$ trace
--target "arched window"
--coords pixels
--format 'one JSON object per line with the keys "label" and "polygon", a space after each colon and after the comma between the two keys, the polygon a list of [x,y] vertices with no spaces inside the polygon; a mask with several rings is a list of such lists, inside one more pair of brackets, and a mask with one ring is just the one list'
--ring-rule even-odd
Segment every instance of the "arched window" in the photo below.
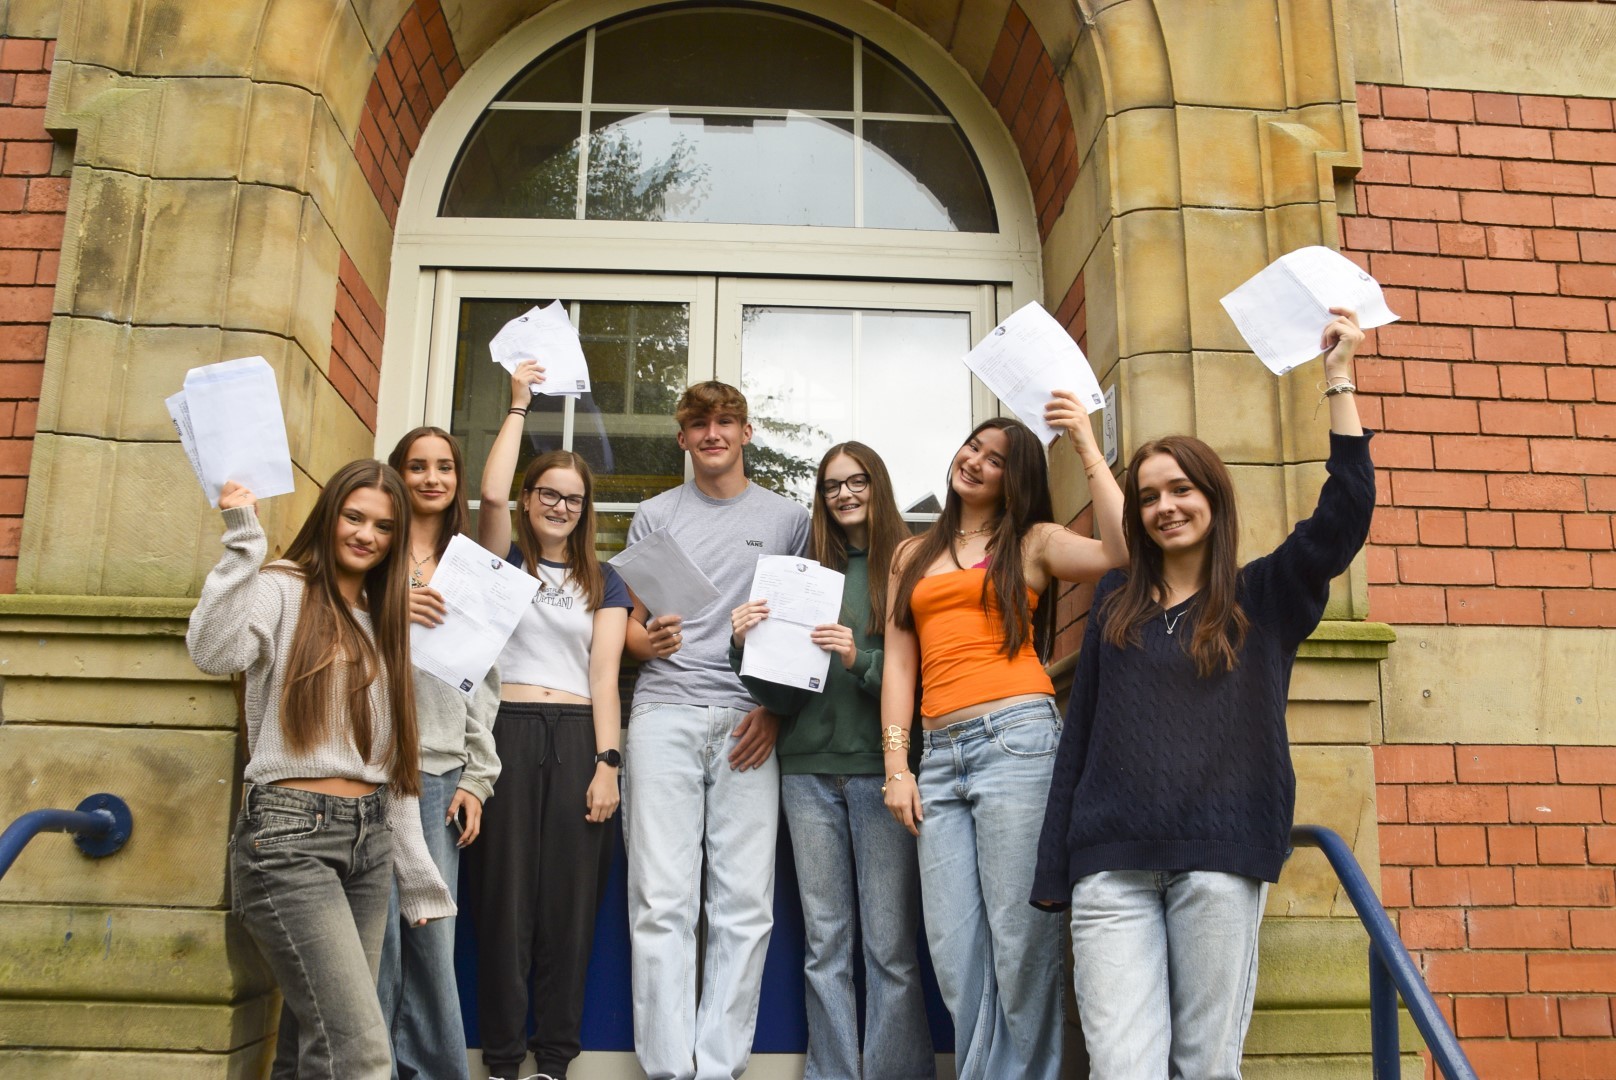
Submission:
{"label": "arched window", "polygon": [[473,63],[429,123],[407,177],[395,233],[377,439],[383,449],[415,422],[439,423],[463,438],[475,477],[508,404],[508,382],[486,347],[501,325],[535,304],[562,299],[581,334],[595,389],[582,397],[534,399],[522,459],[555,446],[578,450],[597,470],[605,547],[640,500],[683,480],[687,467],[673,440],[672,404],[688,383],[713,377],[739,385],[751,400],[756,437],[748,459],[755,479],[807,501],[813,468],[826,446],[855,437],[886,457],[903,506],[922,519],[935,504],[948,458],[973,423],[1000,408],[959,359],[1013,307],[1040,296],[1040,248],[1029,188],[1015,145],[978,88],[937,44],[888,10],[861,0],[777,0],[771,5],[596,0],[550,6],[510,32]]}
{"label": "arched window", "polygon": [[994,232],[997,222],[980,165],[956,121],[908,70],[857,35],[781,11],[696,8],[633,15],[581,32],[547,52],[508,83],[479,119],[459,155],[441,201],[441,216],[728,223]]}

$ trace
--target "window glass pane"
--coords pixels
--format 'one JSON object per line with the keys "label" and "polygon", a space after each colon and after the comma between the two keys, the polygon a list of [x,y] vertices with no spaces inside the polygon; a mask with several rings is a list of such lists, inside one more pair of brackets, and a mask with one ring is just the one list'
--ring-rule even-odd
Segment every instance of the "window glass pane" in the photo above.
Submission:
{"label": "window glass pane", "polygon": [[441,216],[554,218],[575,219],[581,116],[579,112],[495,110],[485,113],[455,165],[446,188]]}
{"label": "window glass pane", "polygon": [[780,118],[680,115],[663,112],[632,114],[593,113],[586,216],[592,219],[852,226],[853,222],[853,142],[851,121],[833,121],[803,116]]}
{"label": "window glass pane", "polygon": [[872,120],[864,122],[865,147],[863,157],[865,227],[992,233],[997,227],[991,200],[974,157],[956,125]]}
{"label": "window glass pane", "polygon": [[748,396],[754,428],[753,452],[748,459],[756,480],[808,503],[818,461],[830,444],[855,438],[872,446],[889,466],[901,510],[933,511],[952,455],[971,428],[970,372],[958,361],[970,348],[969,315],[956,312],[915,312],[746,306],[742,318],[742,389]]}
{"label": "window glass pane", "polygon": [[865,43],[863,47],[863,108],[866,112],[887,113],[904,113],[928,115],[947,115],[944,111],[924,89],[903,69]]}
{"label": "window glass pane", "polygon": [[579,103],[583,101],[583,83],[586,43],[582,34],[572,41],[554,50],[524,72],[499,96],[498,100],[516,101]]}
{"label": "window glass pane", "polygon": [[[673,406],[688,381],[688,304],[584,301],[580,306],[580,335],[595,392],[579,396],[574,407],[572,449],[585,458],[596,472],[596,502],[635,503],[683,481],[684,461],[674,437]],[[552,299],[468,299],[461,303],[456,352],[456,370],[451,431],[463,442],[471,494],[475,494],[489,450],[510,405],[510,375],[490,358],[488,343],[507,321]],[[537,394],[530,404],[512,488],[512,496],[528,463],[538,454],[565,446],[565,398]]]}
{"label": "window glass pane", "polygon": [[714,106],[851,110],[852,106],[852,38],[794,18],[762,12],[732,11],[665,12],[603,28],[597,32],[592,100],[598,104]]}

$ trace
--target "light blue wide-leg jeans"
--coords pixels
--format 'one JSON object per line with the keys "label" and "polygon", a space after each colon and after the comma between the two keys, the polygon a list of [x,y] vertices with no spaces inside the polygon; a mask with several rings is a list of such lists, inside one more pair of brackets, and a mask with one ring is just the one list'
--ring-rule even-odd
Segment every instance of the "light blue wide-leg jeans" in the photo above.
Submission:
{"label": "light blue wide-leg jeans", "polygon": [[[433,920],[424,927],[408,927],[401,918],[396,882],[390,898],[377,992],[393,1046],[395,1080],[468,1080],[466,1045],[454,964],[455,918]],[[438,776],[421,773],[420,811],[427,848],[452,896],[456,893],[460,858],[454,831],[445,822],[462,770],[457,768]]]}
{"label": "light blue wide-leg jeans", "polygon": [[[774,754],[759,768],[736,772],[729,764],[733,730],[746,713],[728,707],[646,703],[633,708],[625,744],[622,777],[636,1054],[649,1080],[737,1080],[749,1062],[761,989],[763,967],[773,920],[774,863],[779,814],[779,775]],[[696,984],[696,931],[702,891],[704,847],[707,927],[700,994]]]}
{"label": "light blue wide-leg jeans", "polygon": [[942,996],[955,1022],[958,1080],[1054,1080],[1059,1075],[1062,1043],[1061,919],[1030,906],[1033,873],[1061,723],[1052,700],[1029,701],[925,733],[918,780],[923,812],[918,847],[927,937]]}
{"label": "light blue wide-leg jeans", "polygon": [[[884,806],[880,775],[785,775],[781,777],[782,802],[790,832],[806,932],[805,971],[808,1044],[806,1080],[932,1080],[935,1065],[916,956],[919,902],[918,871],[915,841]],[[853,962],[855,942],[862,939],[866,992],[864,1040],[861,1056]]]}
{"label": "light blue wide-leg jeans", "polygon": [[1250,878],[1218,872],[1106,871],[1084,876],[1074,885],[1070,920],[1074,955],[1074,987],[1094,1080],[1239,1080],[1242,1050],[1252,1011],[1257,974],[1258,932],[1269,884]]}

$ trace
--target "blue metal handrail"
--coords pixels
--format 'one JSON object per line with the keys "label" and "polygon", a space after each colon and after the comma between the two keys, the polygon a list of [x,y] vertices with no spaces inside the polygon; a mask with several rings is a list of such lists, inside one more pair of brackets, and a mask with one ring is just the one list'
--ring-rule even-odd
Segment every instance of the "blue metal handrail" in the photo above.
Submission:
{"label": "blue metal handrail", "polygon": [[1319,848],[1329,861],[1370,937],[1369,974],[1373,1075],[1376,1080],[1396,1080],[1401,1075],[1397,1006],[1399,994],[1426,1042],[1438,1071],[1448,1080],[1476,1080],[1477,1076],[1350,848],[1338,833],[1318,825],[1295,825],[1290,833],[1293,845]]}
{"label": "blue metal handrail", "polygon": [[29,812],[16,819],[0,836],[0,879],[5,874],[31,839],[41,832],[61,832],[73,834],[76,846],[88,857],[99,858],[113,854],[124,846],[132,830],[132,816],[125,801],[114,795],[102,793],[85,798],[75,810],[43,809]]}

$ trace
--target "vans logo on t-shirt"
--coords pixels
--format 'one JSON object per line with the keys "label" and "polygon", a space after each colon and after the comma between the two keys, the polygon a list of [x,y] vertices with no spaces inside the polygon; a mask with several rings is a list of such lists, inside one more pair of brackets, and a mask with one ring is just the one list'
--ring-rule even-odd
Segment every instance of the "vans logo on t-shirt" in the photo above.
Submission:
{"label": "vans logo on t-shirt", "polygon": [[759,548],[764,547],[764,543],[762,540],[754,539],[749,539],[745,541],[747,546]]}

